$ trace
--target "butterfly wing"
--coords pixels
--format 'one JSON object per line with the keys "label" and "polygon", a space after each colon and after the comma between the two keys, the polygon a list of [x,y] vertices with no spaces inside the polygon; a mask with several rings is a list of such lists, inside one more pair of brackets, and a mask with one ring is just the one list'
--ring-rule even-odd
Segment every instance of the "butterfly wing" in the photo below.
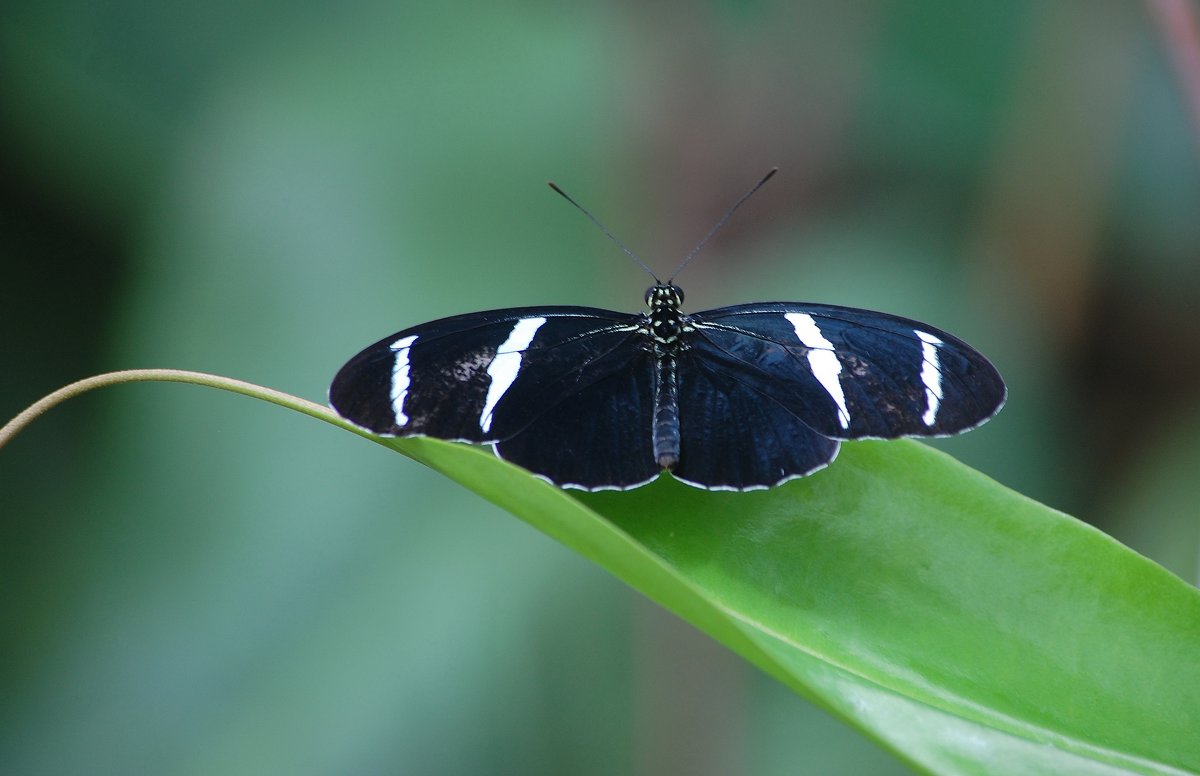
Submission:
{"label": "butterfly wing", "polygon": [[525,398],[538,405],[535,419],[522,430],[497,442],[496,451],[499,456],[543,476],[559,486],[589,490],[633,488],[651,481],[660,473],[654,457],[650,431],[653,419],[654,361],[649,350],[631,347],[597,362],[570,391],[556,387]]}
{"label": "butterfly wing", "polygon": [[363,350],[341,369],[330,387],[330,403],[340,415],[373,433],[390,436],[424,436],[477,443],[496,443],[497,454],[561,485],[580,487],[627,487],[647,481],[657,474],[648,436],[653,416],[653,357],[642,345],[641,316],[583,307],[510,308],[451,317],[403,330]]}
{"label": "butterfly wing", "polygon": [[694,358],[699,358],[709,371],[719,370],[762,398],[780,405],[813,430],[832,439],[885,438],[952,435],[976,427],[1000,411],[1007,393],[998,371],[982,354],[952,335],[926,324],[889,314],[830,305],[781,303],[760,303],[721,308],[691,316],[696,330],[688,342]]}
{"label": "butterfly wing", "polygon": [[707,347],[686,349],[680,356],[678,367],[680,419],[680,459],[671,473],[688,484],[714,490],[745,490],[765,488],[812,473],[828,464],[837,454],[839,443],[816,432],[798,416],[796,407],[772,398],[761,390],[757,373],[748,381],[745,367],[740,364],[731,369],[723,351],[716,353],[722,358],[713,358]]}

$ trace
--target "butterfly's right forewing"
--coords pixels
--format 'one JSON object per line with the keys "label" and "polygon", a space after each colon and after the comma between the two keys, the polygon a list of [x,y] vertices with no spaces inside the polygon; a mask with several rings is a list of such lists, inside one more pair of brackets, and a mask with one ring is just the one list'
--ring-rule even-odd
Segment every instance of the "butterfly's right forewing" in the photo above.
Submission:
{"label": "butterfly's right forewing", "polygon": [[944,436],[970,430],[990,418],[1003,406],[1007,391],[997,370],[983,355],[953,335],[917,321],[884,313],[829,305],[775,302],[741,305],[713,310],[693,316],[697,330],[690,343],[693,352],[788,408],[816,432],[835,439],[890,438],[905,436]]}

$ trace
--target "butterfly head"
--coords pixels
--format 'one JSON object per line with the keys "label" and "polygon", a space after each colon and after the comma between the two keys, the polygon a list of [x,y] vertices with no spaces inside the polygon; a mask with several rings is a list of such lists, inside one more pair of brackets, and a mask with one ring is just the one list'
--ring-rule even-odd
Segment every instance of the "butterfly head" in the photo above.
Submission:
{"label": "butterfly head", "polygon": [[645,300],[652,313],[667,310],[678,311],[682,305],[684,298],[684,292],[680,287],[671,283],[659,283],[647,289],[645,296]]}

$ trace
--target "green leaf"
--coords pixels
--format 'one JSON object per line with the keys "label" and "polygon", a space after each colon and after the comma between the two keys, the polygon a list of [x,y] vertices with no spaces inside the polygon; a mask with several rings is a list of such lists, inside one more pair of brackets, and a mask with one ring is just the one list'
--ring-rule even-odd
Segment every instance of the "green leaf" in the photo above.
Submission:
{"label": "green leaf", "polygon": [[1176,773],[1200,768],[1200,592],[1086,524],[1018,495],[936,451],[912,441],[847,443],[835,464],[818,474],[771,490],[739,494],[700,491],[666,478],[630,492],[563,492],[477,448],[422,439],[388,440],[388,445],[432,466],[593,560],[647,596],[696,625],[796,691],[847,720],[918,769],[939,773]]}

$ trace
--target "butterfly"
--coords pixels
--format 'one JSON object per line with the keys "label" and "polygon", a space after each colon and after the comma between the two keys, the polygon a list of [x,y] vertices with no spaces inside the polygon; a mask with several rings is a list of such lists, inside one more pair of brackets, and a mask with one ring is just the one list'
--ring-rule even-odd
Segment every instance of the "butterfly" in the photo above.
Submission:
{"label": "butterfly", "polygon": [[329,389],[330,404],[342,418],[380,436],[423,436],[492,446],[496,454],[561,487],[587,490],[632,489],[665,473],[698,488],[741,491],[767,488],[814,473],[834,460],[842,440],[948,436],[973,429],[994,416],[1005,403],[1007,388],[995,367],[979,352],[955,336],[921,322],[881,312],[824,304],[773,302],[742,304],[689,314],[683,311],[684,292],[672,279],[744,201],[776,173],[772,170],[736,202],[666,281],[662,281],[584,208],[551,183],[655,279],[645,296],[647,311],[632,314],[577,306],[519,307],[458,315],[407,328],[364,349],[340,368]]}

